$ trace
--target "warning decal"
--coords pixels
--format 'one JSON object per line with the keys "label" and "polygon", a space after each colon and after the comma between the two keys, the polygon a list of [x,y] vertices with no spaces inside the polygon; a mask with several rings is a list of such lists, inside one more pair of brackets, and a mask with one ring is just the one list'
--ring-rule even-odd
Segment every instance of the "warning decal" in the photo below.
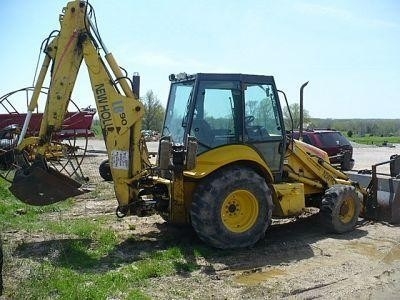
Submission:
{"label": "warning decal", "polygon": [[129,155],[128,151],[117,150],[113,150],[111,153],[111,167],[115,169],[119,169],[128,170],[129,166]]}

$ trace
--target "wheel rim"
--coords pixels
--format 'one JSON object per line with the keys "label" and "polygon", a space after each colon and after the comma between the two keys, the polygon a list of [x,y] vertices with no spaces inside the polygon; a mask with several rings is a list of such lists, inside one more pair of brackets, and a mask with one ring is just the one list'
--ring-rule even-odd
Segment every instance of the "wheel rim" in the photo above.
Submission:
{"label": "wheel rim", "polygon": [[347,197],[343,202],[340,208],[339,215],[341,222],[346,223],[350,222],[353,218],[355,213],[356,207],[353,198],[349,197]]}
{"label": "wheel rim", "polygon": [[257,200],[255,196],[250,192],[246,190],[236,190],[228,195],[225,199],[222,205],[221,216],[222,221],[226,228],[232,232],[239,233],[245,232],[254,226],[255,223],[259,214],[259,208]]}

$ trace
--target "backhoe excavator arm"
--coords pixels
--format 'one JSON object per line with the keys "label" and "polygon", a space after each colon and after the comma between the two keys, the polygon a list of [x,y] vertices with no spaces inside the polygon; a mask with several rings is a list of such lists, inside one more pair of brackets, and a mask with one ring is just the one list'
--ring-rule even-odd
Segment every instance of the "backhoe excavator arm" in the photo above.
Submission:
{"label": "backhoe excavator arm", "polygon": [[[137,198],[136,184],[150,164],[145,143],[141,136],[141,122],[144,112],[144,107],[132,90],[127,79],[121,71],[111,53],[109,53],[101,40],[96,28],[88,17],[88,4],[79,0],[69,2],[60,16],[61,29],[59,33],[51,42],[45,50],[46,56],[35,86],[35,91],[40,91],[51,61],[51,74],[49,90],[39,136],[34,138],[25,138],[23,129],[18,148],[21,152],[26,146],[35,145],[37,149],[36,161],[27,169],[21,170],[16,175],[11,190],[19,199],[30,204],[43,205],[56,202],[78,194],[76,190],[80,185],[48,168],[44,162],[45,153],[50,145],[53,133],[61,129],[62,124],[82,61],[86,63],[109,158],[116,196],[119,203],[119,210],[124,213],[128,211],[128,205]],[[34,92],[28,109],[31,113],[37,105],[37,97]],[[59,185],[71,185],[71,194],[68,190],[60,192]],[[104,50],[108,68],[99,53],[99,45]],[[26,118],[24,129],[29,123],[29,117]],[[36,168],[42,168],[45,173],[40,170],[38,174]],[[49,186],[49,182],[54,183],[54,187]],[[46,180],[46,187],[42,184]]]}

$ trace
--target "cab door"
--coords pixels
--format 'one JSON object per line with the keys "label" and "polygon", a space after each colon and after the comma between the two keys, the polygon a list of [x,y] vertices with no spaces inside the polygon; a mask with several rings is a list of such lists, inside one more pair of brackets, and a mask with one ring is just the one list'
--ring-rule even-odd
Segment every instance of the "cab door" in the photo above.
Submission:
{"label": "cab door", "polygon": [[250,144],[255,147],[266,162],[274,175],[276,183],[281,180],[283,161],[283,156],[285,145],[284,132],[285,132],[281,110],[274,82],[267,83],[249,82],[244,82],[244,135],[244,139],[245,143]]}

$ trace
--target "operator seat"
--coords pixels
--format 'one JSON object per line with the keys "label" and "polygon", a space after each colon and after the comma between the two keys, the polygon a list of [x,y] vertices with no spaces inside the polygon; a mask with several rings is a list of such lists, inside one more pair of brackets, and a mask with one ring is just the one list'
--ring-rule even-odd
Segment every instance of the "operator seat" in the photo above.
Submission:
{"label": "operator seat", "polygon": [[262,126],[254,125],[256,126],[253,126],[245,128],[246,132],[247,135],[250,141],[263,141],[269,137],[270,136],[267,130]]}
{"label": "operator seat", "polygon": [[195,118],[193,119],[192,128],[192,132],[199,142],[211,148],[214,141],[215,136],[211,127],[208,122],[201,118]]}

